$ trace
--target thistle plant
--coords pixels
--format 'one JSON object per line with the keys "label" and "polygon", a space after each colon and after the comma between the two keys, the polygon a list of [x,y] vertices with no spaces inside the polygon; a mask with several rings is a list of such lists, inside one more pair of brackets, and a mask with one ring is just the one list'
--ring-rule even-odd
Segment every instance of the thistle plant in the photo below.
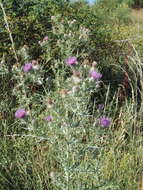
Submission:
{"label": "thistle plant", "polygon": [[[1,102],[1,135],[0,142],[1,146],[0,161],[0,184],[2,189],[41,189],[64,190],[71,189],[75,190],[96,189],[129,189],[134,190],[138,188],[137,180],[142,171],[142,140],[141,135],[142,117],[142,105],[137,111],[137,77],[136,72],[142,78],[142,64],[136,53],[134,57],[128,56],[133,63],[134,67],[130,64],[130,73],[134,74],[130,83],[132,88],[132,97],[126,97],[122,105],[119,101],[119,86],[117,91],[112,89],[112,84],[105,80],[104,68],[102,68],[102,61],[98,62],[92,53],[97,53],[97,47],[92,45],[91,37],[98,37],[91,31],[95,15],[93,11],[92,21],[85,24],[75,16],[75,12],[68,16],[62,16],[66,13],[59,9],[55,14],[48,8],[50,17],[51,29],[46,31],[39,32],[35,42],[36,48],[41,50],[38,56],[31,53],[31,46],[23,45],[16,52],[19,62],[15,60],[11,65],[11,74],[4,63],[6,58],[5,54],[1,59],[1,65],[0,70],[1,74],[12,75],[8,83],[12,81],[11,97],[13,98],[10,103],[14,106],[10,110],[11,115],[10,121],[3,120],[3,110],[6,104],[3,99]],[[102,59],[113,61],[109,55],[103,55]],[[60,5],[55,1],[48,1],[47,7],[50,7],[49,2],[56,4],[55,8]],[[71,2],[69,12],[74,8]],[[83,12],[79,10],[79,15]],[[5,93],[5,88],[1,93]],[[113,63],[118,67],[117,63]],[[140,91],[142,93],[142,85]]]}

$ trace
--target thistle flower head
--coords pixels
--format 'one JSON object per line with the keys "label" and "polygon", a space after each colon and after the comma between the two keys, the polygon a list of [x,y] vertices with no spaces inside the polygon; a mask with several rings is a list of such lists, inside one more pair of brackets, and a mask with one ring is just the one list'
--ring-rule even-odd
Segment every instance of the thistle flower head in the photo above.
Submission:
{"label": "thistle flower head", "polygon": [[104,109],[104,104],[98,104],[97,107],[98,110],[101,111]]}
{"label": "thistle flower head", "polygon": [[80,86],[73,86],[72,89],[72,93],[75,93],[80,91]]}
{"label": "thistle flower head", "polygon": [[26,72],[28,72],[32,70],[33,68],[33,67],[32,63],[26,63],[23,67],[23,71]]}
{"label": "thistle flower head", "polygon": [[62,98],[64,98],[69,94],[69,90],[65,89],[61,89],[63,90],[59,90],[61,91],[59,92]]}
{"label": "thistle flower head", "polygon": [[39,68],[38,61],[36,60],[32,60],[32,68],[35,70],[39,70],[40,66]]}
{"label": "thistle flower head", "polygon": [[92,66],[94,69],[97,65],[97,62],[95,61],[93,61]]}
{"label": "thistle flower head", "polygon": [[47,41],[49,38],[50,37],[46,36],[43,38],[43,41]]}
{"label": "thistle flower head", "polygon": [[48,110],[49,109],[53,107],[53,100],[50,98],[48,98],[47,105]]}
{"label": "thistle flower head", "polygon": [[94,80],[98,80],[101,79],[102,75],[101,73],[95,71],[91,71],[90,73],[90,77]]}
{"label": "thistle flower head", "polygon": [[15,117],[20,119],[25,117],[26,116],[26,112],[25,109],[22,108],[18,109],[15,113]]}
{"label": "thistle flower head", "polygon": [[46,121],[51,122],[53,120],[52,116],[48,115],[50,116],[47,116],[44,118]]}
{"label": "thistle flower head", "polygon": [[109,127],[111,123],[111,120],[107,117],[101,117],[99,120],[100,125],[104,127]]}
{"label": "thistle flower head", "polygon": [[77,58],[73,56],[74,57],[70,57],[66,60],[66,64],[69,65],[75,65],[77,62]]}
{"label": "thistle flower head", "polygon": [[34,66],[38,64],[38,61],[36,60],[32,60],[32,65]]}

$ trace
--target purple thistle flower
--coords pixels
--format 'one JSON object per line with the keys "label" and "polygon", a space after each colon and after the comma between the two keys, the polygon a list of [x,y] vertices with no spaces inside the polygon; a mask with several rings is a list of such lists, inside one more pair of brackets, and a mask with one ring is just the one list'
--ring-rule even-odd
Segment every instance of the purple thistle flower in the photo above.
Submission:
{"label": "purple thistle flower", "polygon": [[43,38],[43,41],[47,41],[49,38],[50,37],[46,36]]}
{"label": "purple thistle flower", "polygon": [[75,65],[77,62],[77,58],[75,57],[70,57],[66,60],[66,64],[69,65]]}
{"label": "purple thistle flower", "polygon": [[95,71],[91,71],[90,73],[90,77],[95,80],[99,80],[102,76],[102,74]]}
{"label": "purple thistle flower", "polygon": [[21,108],[22,109],[18,109],[15,113],[15,117],[21,119],[19,118],[24,118],[26,116],[26,112],[25,109]]}
{"label": "purple thistle flower", "polygon": [[33,68],[33,67],[32,63],[28,63],[23,66],[23,70],[24,72],[28,72],[32,70]]}
{"label": "purple thistle flower", "polygon": [[99,120],[100,125],[104,127],[109,127],[110,123],[111,125],[111,120],[107,117],[101,117]]}
{"label": "purple thistle flower", "polygon": [[50,116],[46,116],[44,119],[47,121],[51,122],[53,120],[52,116],[48,115]]}

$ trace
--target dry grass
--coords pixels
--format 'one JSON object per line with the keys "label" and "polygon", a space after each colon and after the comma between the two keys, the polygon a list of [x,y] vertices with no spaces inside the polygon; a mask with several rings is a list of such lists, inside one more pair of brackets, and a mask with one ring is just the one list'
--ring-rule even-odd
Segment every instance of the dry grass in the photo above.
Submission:
{"label": "dry grass", "polygon": [[140,188],[140,190],[143,190],[143,176],[142,176]]}
{"label": "dry grass", "polygon": [[137,35],[142,35],[143,29],[143,8],[139,9],[132,9],[131,14],[131,18],[133,22]]}
{"label": "dry grass", "polygon": [[133,9],[131,13],[132,17],[135,22],[143,23],[143,8],[141,9]]}

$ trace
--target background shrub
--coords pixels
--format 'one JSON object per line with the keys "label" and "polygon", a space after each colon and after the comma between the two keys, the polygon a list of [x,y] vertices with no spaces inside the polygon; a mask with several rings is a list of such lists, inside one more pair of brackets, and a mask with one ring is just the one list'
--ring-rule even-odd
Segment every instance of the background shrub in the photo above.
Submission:
{"label": "background shrub", "polygon": [[[0,72],[0,81],[1,85],[0,92],[0,131],[1,135],[0,142],[1,147],[0,158],[0,185],[2,189],[28,189],[43,190],[86,189],[138,189],[142,176],[142,66],[140,57],[136,49],[138,46],[140,51],[142,46],[138,40],[135,45],[131,40],[137,30],[129,16],[130,10],[125,2],[117,0],[100,0],[94,5],[90,7],[86,1],[73,2],[64,0],[29,0],[31,1],[4,0],[2,5],[4,6],[4,11],[0,13],[0,24],[1,28],[0,33],[0,59],[1,63]],[[26,114],[19,116],[14,114],[23,109]],[[73,58],[73,64],[66,62]],[[28,63],[30,66],[26,71],[25,69]],[[11,44],[12,39],[10,37],[11,33],[14,43]],[[6,21],[8,22],[10,30],[8,32],[8,27]],[[5,10],[7,16],[3,16]]]}

